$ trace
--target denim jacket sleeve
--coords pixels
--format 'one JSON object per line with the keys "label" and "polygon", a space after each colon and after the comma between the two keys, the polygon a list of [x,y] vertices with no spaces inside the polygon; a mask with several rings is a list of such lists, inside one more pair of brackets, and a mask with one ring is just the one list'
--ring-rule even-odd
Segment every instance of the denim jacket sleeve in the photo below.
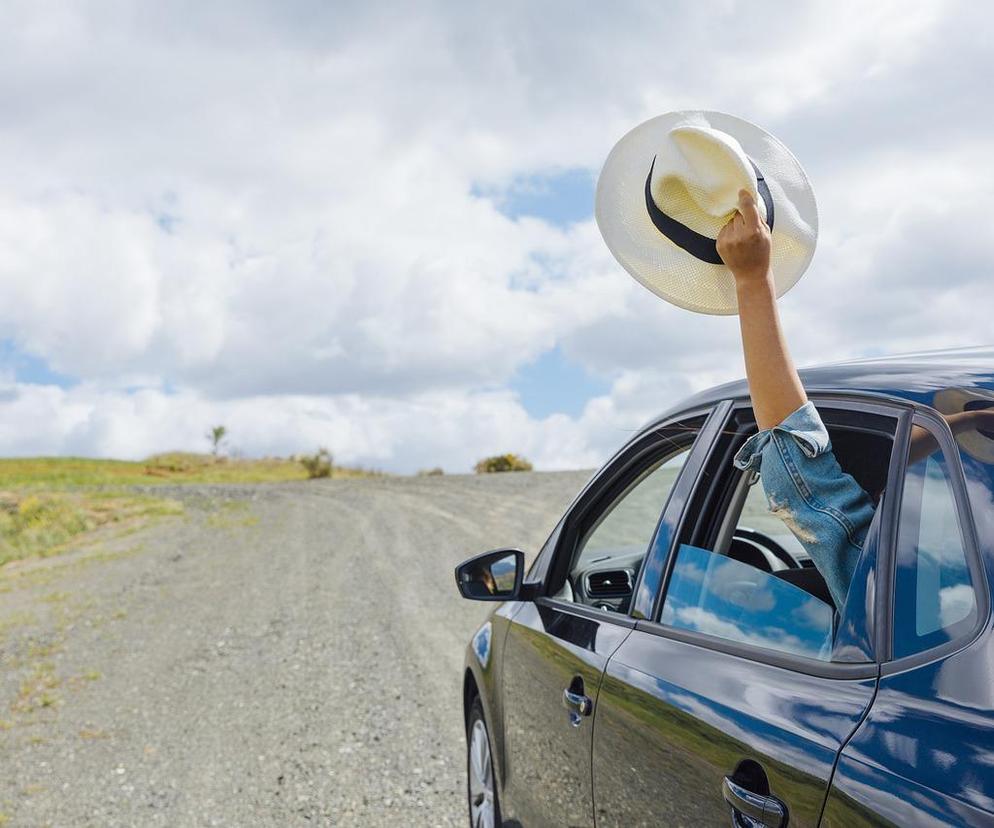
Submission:
{"label": "denim jacket sleeve", "polygon": [[870,498],[853,477],[842,470],[832,451],[829,435],[814,405],[809,401],[785,418],[780,424],[751,436],[735,456],[734,463],[739,469],[759,471],[770,511],[782,519],[803,546],[826,581],[837,607],[841,610],[874,512],[874,506]]}

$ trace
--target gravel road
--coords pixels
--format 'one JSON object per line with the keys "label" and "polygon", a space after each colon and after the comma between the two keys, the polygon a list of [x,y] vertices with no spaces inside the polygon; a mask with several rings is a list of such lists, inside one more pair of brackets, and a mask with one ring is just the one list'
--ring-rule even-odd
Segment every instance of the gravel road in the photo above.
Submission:
{"label": "gravel road", "polygon": [[330,481],[295,484],[156,489],[184,502],[185,514],[132,533],[112,537],[56,559],[5,568],[0,579],[0,826],[127,826],[464,825],[464,740],[461,721],[461,670],[464,647],[488,606],[458,599],[451,570],[461,559],[488,548],[512,544],[534,553],[589,473],[573,472]]}

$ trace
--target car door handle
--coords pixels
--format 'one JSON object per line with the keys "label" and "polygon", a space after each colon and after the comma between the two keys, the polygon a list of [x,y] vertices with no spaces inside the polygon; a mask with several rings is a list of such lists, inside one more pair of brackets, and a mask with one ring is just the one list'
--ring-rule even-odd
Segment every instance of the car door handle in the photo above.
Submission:
{"label": "car door handle", "polygon": [[563,703],[569,713],[570,724],[575,727],[579,726],[583,717],[589,716],[592,712],[593,706],[592,700],[587,696],[581,692],[575,692],[570,688],[566,688],[563,693]]}
{"label": "car door handle", "polygon": [[736,811],[751,819],[755,824],[769,828],[783,828],[787,823],[788,812],[784,803],[775,796],[757,794],[738,784],[730,776],[725,776],[722,783],[722,795],[726,802]]}

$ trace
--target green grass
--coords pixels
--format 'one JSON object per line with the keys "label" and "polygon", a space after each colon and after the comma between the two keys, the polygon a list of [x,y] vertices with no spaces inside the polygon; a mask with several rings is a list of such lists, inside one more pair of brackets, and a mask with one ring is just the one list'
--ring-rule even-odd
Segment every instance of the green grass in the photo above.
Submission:
{"label": "green grass", "polygon": [[[126,461],[80,458],[16,458],[0,459],[0,489],[30,487],[42,488],[46,490],[84,486],[121,486],[166,483],[251,483],[307,480],[307,471],[301,463],[291,458],[231,459],[192,453],[175,452],[155,455],[142,461]],[[374,475],[372,471],[335,466],[333,477],[357,477]]]}
{"label": "green grass", "polygon": [[0,492],[0,566],[10,561],[30,557],[43,557],[59,553],[87,533],[108,525],[136,524],[153,517],[183,513],[181,505],[174,501],[133,494],[99,491],[51,491],[28,490]]}
{"label": "green grass", "polygon": [[[156,516],[182,514],[182,507],[178,502],[129,490],[129,486],[166,484],[254,483],[308,480],[304,465],[294,458],[235,459],[193,453],[173,452],[155,455],[142,461],[126,461],[80,458],[0,458],[0,566],[12,560],[53,555],[86,540],[88,533],[109,525],[136,527]],[[333,474],[335,478],[372,476],[376,472],[335,466]]]}

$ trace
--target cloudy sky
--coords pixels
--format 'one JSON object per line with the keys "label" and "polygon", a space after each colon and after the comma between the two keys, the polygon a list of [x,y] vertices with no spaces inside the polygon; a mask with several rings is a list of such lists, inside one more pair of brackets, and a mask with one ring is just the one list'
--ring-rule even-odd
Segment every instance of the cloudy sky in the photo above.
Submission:
{"label": "cloudy sky", "polygon": [[338,460],[403,472],[434,465],[460,472],[489,452],[521,451],[543,469],[599,465],[641,422],[697,389],[743,374],[735,319],[695,315],[658,301],[611,259],[592,220],[593,187],[613,142],[638,122],[673,108],[721,109],[757,122],[786,142],[808,170],[819,200],[821,239],[811,270],[781,302],[789,337],[801,365],[874,354],[990,342],[994,110],[989,106],[994,63],[989,4],[962,2],[657,2],[578,5],[570,2],[435,3],[321,2],[53,2],[6,0],[0,38],[0,455],[67,454],[137,458],[166,449],[206,449],[206,428],[223,422],[244,455],[283,454],[329,446]]}

